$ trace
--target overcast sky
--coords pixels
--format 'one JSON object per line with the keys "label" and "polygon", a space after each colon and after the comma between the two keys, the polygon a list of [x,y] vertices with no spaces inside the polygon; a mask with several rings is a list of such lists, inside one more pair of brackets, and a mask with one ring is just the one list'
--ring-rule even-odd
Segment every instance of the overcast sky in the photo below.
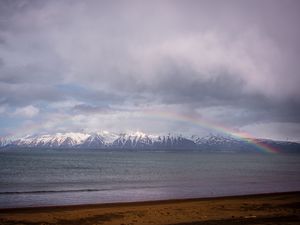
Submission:
{"label": "overcast sky", "polygon": [[158,134],[165,133],[202,134],[209,131],[196,124],[179,120],[153,112],[164,112],[196,118],[202,121],[208,121],[251,134],[256,137],[270,138],[284,140],[300,140],[300,31],[299,27],[300,15],[300,1],[296,0],[207,1],[177,0],[169,1],[129,1],[23,0],[0,0],[0,135],[5,136],[74,131],[88,131],[105,130],[118,132],[139,131]]}

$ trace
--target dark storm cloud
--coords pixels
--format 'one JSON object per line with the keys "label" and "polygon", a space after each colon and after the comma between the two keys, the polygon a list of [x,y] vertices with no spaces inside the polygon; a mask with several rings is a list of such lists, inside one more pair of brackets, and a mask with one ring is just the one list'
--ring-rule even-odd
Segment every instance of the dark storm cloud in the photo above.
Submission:
{"label": "dark storm cloud", "polygon": [[65,98],[63,94],[56,91],[53,87],[45,85],[37,85],[39,86],[28,84],[22,84],[20,85],[16,84],[10,85],[12,84],[1,83],[0,81],[0,96],[2,96],[1,101],[0,99],[0,104],[6,104],[14,106],[19,106],[31,104],[40,101],[44,101],[48,102],[59,101],[63,100]]}
{"label": "dark storm cloud", "polygon": [[[14,1],[2,0],[0,6],[0,104],[11,107],[35,105],[39,102],[52,104],[59,103],[54,107],[69,107],[70,114],[105,114],[118,107],[131,108],[139,112],[146,106],[173,107],[174,111],[184,108],[187,113],[208,114],[235,126],[251,125],[258,122],[273,123],[300,123],[300,93],[298,85],[300,81],[300,65],[298,61],[300,57],[300,32],[298,27],[300,4],[298,0],[276,1],[245,1],[241,0],[223,1],[101,1],[92,0],[88,1],[46,1],[24,0]],[[125,112],[119,110],[120,115]]]}
{"label": "dark storm cloud", "polygon": [[121,96],[115,93],[107,91],[94,89],[91,89],[87,86],[82,85],[74,83],[67,83],[65,84],[60,84],[56,85],[56,89],[63,93],[67,98],[77,99],[78,100],[89,103],[90,104],[97,104],[101,103],[108,104],[108,103],[115,104],[122,103],[127,96]]}
{"label": "dark storm cloud", "polygon": [[43,84],[34,84],[29,82],[18,84],[12,84],[0,82],[0,96],[3,96],[0,99],[0,104],[10,105],[14,107],[22,106],[27,105],[39,103],[49,103],[62,102],[70,100],[76,100],[93,104],[113,103],[114,104],[124,101],[123,97],[117,96],[112,93],[108,93],[101,91],[97,91],[89,90],[79,86],[69,85],[64,85],[63,87]]}
{"label": "dark storm cloud", "polygon": [[293,96],[283,100],[271,98],[260,93],[249,93],[245,92],[245,81],[238,79],[234,76],[226,75],[226,72],[211,79],[205,81],[201,80],[190,80],[186,78],[191,75],[192,71],[182,71],[175,70],[169,73],[155,85],[149,86],[149,92],[156,93],[157,97],[165,104],[185,104],[192,108],[205,107],[211,107],[220,106],[240,109],[244,109],[245,113],[241,116],[234,116],[233,120],[237,123],[243,124],[247,124],[255,122],[264,121],[291,122],[300,123],[300,99]]}

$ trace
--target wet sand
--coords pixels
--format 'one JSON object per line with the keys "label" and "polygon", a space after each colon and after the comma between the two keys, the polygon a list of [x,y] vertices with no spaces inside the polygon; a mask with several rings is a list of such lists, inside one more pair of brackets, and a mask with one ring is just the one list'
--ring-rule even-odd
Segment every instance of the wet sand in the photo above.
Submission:
{"label": "wet sand", "polygon": [[58,224],[65,225],[88,225],[99,224],[110,225],[114,224],[123,225],[152,225],[156,224],[189,225],[228,225],[249,224],[263,225],[261,224],[276,225],[282,224],[293,225],[300,224],[300,192],[293,192],[289,193],[282,193],[228,197],[178,200],[156,201],[146,202],[124,203],[90,205],[68,206],[45,207],[10,209],[0,209],[0,225],[36,225],[40,224],[47,225],[54,225]]}

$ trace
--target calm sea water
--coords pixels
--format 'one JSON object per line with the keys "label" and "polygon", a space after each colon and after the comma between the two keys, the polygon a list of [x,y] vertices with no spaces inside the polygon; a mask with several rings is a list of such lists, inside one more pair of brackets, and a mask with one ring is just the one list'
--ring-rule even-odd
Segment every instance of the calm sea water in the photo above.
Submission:
{"label": "calm sea water", "polygon": [[128,151],[124,152],[118,151],[88,151],[78,150],[74,151],[18,150],[0,151],[0,208],[31,206],[58,205],[136,201],[204,197],[247,194],[292,191],[300,191],[300,155],[294,154],[275,155],[271,154],[245,154],[217,153],[211,154],[195,152],[150,152]]}

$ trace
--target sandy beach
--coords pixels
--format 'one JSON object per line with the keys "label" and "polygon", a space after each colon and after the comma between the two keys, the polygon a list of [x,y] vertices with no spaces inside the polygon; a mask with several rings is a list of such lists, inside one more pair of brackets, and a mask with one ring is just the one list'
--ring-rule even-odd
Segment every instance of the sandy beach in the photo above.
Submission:
{"label": "sandy beach", "polygon": [[241,196],[229,197],[194,199],[158,201],[145,202],[123,203],[89,205],[46,207],[25,208],[13,209],[0,209],[0,225],[12,225],[16,224],[21,225],[54,224],[71,225],[80,224],[84,225],[101,224],[107,225],[114,224],[124,225],[169,224],[187,225],[206,224],[210,225],[219,224],[267,224],[271,225],[280,224],[291,224],[295,225],[300,223],[300,192],[293,192],[289,193],[281,193]]}

